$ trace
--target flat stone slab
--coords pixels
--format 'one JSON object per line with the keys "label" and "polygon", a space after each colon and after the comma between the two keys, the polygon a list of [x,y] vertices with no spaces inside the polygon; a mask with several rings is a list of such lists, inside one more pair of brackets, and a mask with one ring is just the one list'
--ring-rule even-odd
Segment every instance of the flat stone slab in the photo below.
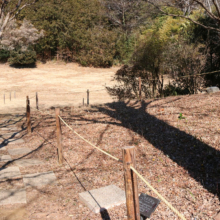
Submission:
{"label": "flat stone slab", "polygon": [[2,127],[1,126],[0,131],[16,131],[20,129],[16,127],[15,127]]}
{"label": "flat stone slab", "polygon": [[50,172],[40,173],[30,174],[24,175],[23,179],[25,187],[39,187],[51,184],[54,184],[55,180],[56,182],[56,177],[54,173],[51,170]]}
{"label": "flat stone slab", "polygon": [[12,189],[8,190],[0,190],[0,205],[14,204],[17,203],[26,203],[26,190],[24,189]]}
{"label": "flat stone slab", "polygon": [[0,169],[0,181],[7,179],[20,178],[21,178],[21,174],[19,168],[20,167],[8,167],[6,168]]}
{"label": "flat stone slab", "polygon": [[2,146],[11,145],[24,143],[24,140],[22,139],[4,139],[0,138],[0,144],[1,142],[0,147]]}
{"label": "flat stone slab", "polygon": [[21,167],[25,167],[29,166],[40,165],[45,164],[41,161],[36,159],[19,159],[21,160],[17,160],[16,159],[15,164]]}
{"label": "flat stone slab", "polygon": [[12,160],[12,159],[10,155],[3,155],[1,156],[0,157],[0,162],[7,162]]}
{"label": "flat stone slab", "polygon": [[20,155],[29,153],[32,151],[28,148],[19,148],[15,149],[8,149],[9,154],[12,155]]}
{"label": "flat stone slab", "polygon": [[80,193],[79,196],[80,201],[84,203],[89,209],[96,213],[99,213],[101,210],[106,209],[106,210],[115,206],[117,206],[125,203],[126,202],[125,191],[121,190],[121,189],[114,185],[110,185],[108,186],[93,190]]}
{"label": "flat stone slab", "polygon": [[[13,137],[13,138],[19,135],[19,133],[17,132],[14,132],[10,133],[5,133],[1,134],[4,139],[7,139]],[[2,139],[2,138],[1,137],[1,139]]]}
{"label": "flat stone slab", "polygon": [[6,147],[5,147],[1,145],[0,146],[0,152],[2,150],[6,151],[7,150]]}
{"label": "flat stone slab", "polygon": [[24,140],[22,139],[8,139],[8,143],[9,145],[14,144],[19,144],[24,143]]}

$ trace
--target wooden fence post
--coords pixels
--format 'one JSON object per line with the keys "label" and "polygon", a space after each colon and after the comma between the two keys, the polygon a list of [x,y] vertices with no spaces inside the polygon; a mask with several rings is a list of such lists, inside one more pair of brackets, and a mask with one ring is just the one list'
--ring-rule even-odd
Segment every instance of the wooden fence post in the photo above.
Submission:
{"label": "wooden fence post", "polygon": [[135,173],[130,169],[130,166],[133,166],[135,169],[136,164],[135,159],[135,148],[132,146],[127,147],[123,148],[123,156],[124,174],[125,186],[126,196],[126,200],[127,212],[128,220],[140,220],[139,200],[138,194],[137,177]]}
{"label": "wooden fence post", "polygon": [[38,92],[36,92],[36,109],[38,110],[39,109],[38,104]]}
{"label": "wooden fence post", "polygon": [[30,101],[28,96],[27,95],[26,104],[26,111],[27,125],[27,129],[28,133],[31,133],[31,127],[30,112]]}
{"label": "wooden fence post", "polygon": [[62,164],[63,162],[63,153],[62,142],[62,138],[61,125],[59,116],[60,114],[60,109],[58,108],[55,109],[56,119],[56,126],[57,142],[57,146],[58,156],[58,160],[59,164]]}
{"label": "wooden fence post", "polygon": [[89,88],[87,91],[87,105],[89,105]]}

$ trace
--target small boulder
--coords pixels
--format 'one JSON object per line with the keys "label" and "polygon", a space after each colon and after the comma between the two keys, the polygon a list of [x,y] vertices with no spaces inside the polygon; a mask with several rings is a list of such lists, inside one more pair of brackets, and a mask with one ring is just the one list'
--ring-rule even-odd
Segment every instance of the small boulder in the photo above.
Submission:
{"label": "small boulder", "polygon": [[209,87],[205,90],[207,90],[207,93],[211,94],[209,93],[214,93],[219,91],[219,88],[217,87],[212,86],[214,87]]}

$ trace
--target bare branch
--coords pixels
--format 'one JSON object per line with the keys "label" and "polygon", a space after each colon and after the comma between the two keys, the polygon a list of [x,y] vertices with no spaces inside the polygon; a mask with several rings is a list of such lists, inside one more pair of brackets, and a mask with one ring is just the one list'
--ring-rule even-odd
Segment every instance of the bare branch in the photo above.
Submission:
{"label": "bare branch", "polygon": [[[13,20],[21,11],[22,10],[28,6],[30,6],[39,1],[37,0],[28,1],[27,3],[26,3],[22,5],[23,0],[18,0],[17,3],[18,4],[14,3],[13,2],[14,6],[15,4],[14,9],[10,10],[8,4],[9,2],[10,4],[11,0],[3,0],[1,1],[0,14],[0,39],[2,35],[4,30],[7,25],[9,21]],[[5,11],[7,11],[7,15],[6,16],[4,15]]]}
{"label": "bare branch", "polygon": [[[190,16],[175,14],[171,14],[165,11],[158,5],[153,2],[149,1],[148,2],[156,8],[162,13],[165,15],[175,17],[179,17],[184,18],[204,28],[209,30],[213,30],[219,32],[220,32],[220,28],[210,27],[212,26],[207,26],[189,17]],[[193,0],[197,3],[200,4],[201,7],[208,13],[209,17],[213,19],[218,21],[219,25],[220,23],[220,17],[215,16],[214,14],[210,12],[206,6],[200,1],[198,0]]]}
{"label": "bare branch", "polygon": [[208,14],[211,18],[216,19],[219,23],[220,21],[220,17],[215,16],[212,12],[210,12],[203,2],[199,0],[193,0],[202,7]]}
{"label": "bare branch", "polygon": [[212,0],[217,12],[219,17],[220,17],[220,9],[218,3],[214,0]]}

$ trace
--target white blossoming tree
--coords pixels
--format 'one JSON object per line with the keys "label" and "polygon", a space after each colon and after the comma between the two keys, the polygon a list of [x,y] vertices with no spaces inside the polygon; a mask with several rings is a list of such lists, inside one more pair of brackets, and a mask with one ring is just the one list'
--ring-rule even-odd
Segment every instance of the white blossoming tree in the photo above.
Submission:
{"label": "white blossoming tree", "polygon": [[20,27],[18,27],[18,25],[15,20],[10,21],[5,28],[0,41],[0,49],[4,50],[5,51],[10,51],[10,57],[9,62],[13,64],[27,64],[34,63],[36,60],[36,54],[34,50],[33,51],[33,46],[37,41],[39,38],[43,37],[43,31],[39,32],[30,22],[24,19]]}
{"label": "white blossoming tree", "polygon": [[0,0],[0,38],[1,38],[9,22],[15,19],[18,14],[19,14],[21,10],[36,3],[39,0]]}
{"label": "white blossoming tree", "polygon": [[19,49],[22,51],[25,51],[29,49],[29,47],[35,44],[39,38],[43,37],[43,31],[39,32],[34,26],[31,22],[24,19],[20,27],[18,29],[18,26],[15,20],[12,20],[12,21],[8,23],[7,27],[6,27],[1,39],[0,42],[3,48],[4,49],[12,51],[12,50]]}

